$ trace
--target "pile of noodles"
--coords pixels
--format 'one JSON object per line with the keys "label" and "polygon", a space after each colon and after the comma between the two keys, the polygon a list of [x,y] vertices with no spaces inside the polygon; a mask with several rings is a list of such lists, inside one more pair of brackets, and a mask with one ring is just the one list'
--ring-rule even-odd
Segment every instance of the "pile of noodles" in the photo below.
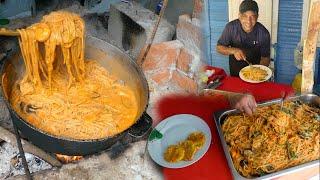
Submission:
{"label": "pile of noodles", "polygon": [[316,160],[320,158],[319,146],[320,134],[320,109],[300,102],[301,101],[286,102],[282,109],[279,104],[258,108],[256,112],[251,117],[244,114],[238,115],[232,115],[227,118],[222,127],[223,133],[228,146],[235,167],[243,176],[247,177],[260,176],[269,173],[276,172],[283,169],[311,161]]}

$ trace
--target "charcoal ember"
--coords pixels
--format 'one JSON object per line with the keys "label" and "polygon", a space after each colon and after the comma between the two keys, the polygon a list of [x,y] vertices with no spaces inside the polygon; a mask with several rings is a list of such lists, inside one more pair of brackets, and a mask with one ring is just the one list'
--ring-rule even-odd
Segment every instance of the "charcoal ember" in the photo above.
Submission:
{"label": "charcoal ember", "polygon": [[[35,172],[41,170],[49,169],[53,167],[52,166],[39,158],[29,153],[25,153],[26,161],[27,161],[30,172]],[[12,158],[11,162],[15,162],[14,166],[13,167],[15,170],[19,172],[19,174],[24,174],[23,164],[22,163],[22,159],[20,156],[20,154],[17,154],[16,156]]]}
{"label": "charcoal ember", "polygon": [[[0,165],[0,179],[4,179],[18,175],[26,174],[25,173],[20,155],[18,149],[10,144],[6,142],[0,145],[0,160],[1,158]],[[46,162],[39,158],[29,153],[25,153],[26,158],[30,172],[35,172],[53,168],[52,167],[52,166]]]}

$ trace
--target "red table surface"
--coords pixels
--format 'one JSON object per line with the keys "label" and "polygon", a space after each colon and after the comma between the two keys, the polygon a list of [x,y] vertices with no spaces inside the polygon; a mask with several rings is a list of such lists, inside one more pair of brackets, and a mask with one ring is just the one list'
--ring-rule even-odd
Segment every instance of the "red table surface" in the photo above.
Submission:
{"label": "red table surface", "polygon": [[[206,121],[211,130],[212,138],[210,147],[206,154],[197,162],[187,167],[178,169],[163,168],[164,179],[193,179],[191,180],[200,179],[217,179],[221,180],[226,179],[232,179],[232,175],[226,160],[213,117],[214,112],[225,109],[229,107],[228,101],[222,96],[207,97],[197,96],[185,96],[178,95],[174,96],[165,97],[158,102],[157,107],[158,115],[161,120],[176,114],[192,114],[198,116]],[[222,81],[222,85],[217,88],[223,90],[237,92],[248,92],[254,95],[257,101],[258,102],[265,101],[281,97],[281,92],[285,92],[288,94],[293,94],[294,92],[290,86],[286,85],[269,82],[267,82],[256,84],[247,83],[236,77],[232,77],[226,76]],[[222,70],[218,72],[225,74]]]}

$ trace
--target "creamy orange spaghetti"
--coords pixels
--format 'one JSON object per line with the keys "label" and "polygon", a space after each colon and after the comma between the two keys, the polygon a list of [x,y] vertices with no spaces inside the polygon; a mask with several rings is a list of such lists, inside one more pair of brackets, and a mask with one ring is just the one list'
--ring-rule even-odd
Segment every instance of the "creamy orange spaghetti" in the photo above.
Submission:
{"label": "creamy orange spaghetti", "polygon": [[235,167],[239,173],[246,177],[260,176],[264,174],[278,171],[290,167],[314,160],[320,159],[319,145],[320,135],[319,129],[320,127],[320,109],[297,101],[295,102],[286,102],[281,111],[279,105],[274,105],[258,108],[253,116],[246,116],[245,114],[228,116],[222,126],[224,137],[229,147],[230,154],[232,158]]}
{"label": "creamy orange spaghetti", "polygon": [[108,73],[108,71],[93,60],[85,62],[84,57],[84,36],[85,28],[84,23],[78,15],[71,13],[62,11],[58,11],[43,17],[42,21],[25,29],[19,30],[21,38],[19,40],[26,70],[24,76],[16,82],[10,96],[10,101],[13,107],[18,114],[32,125],[48,133],[59,136],[77,139],[97,139],[112,136],[125,130],[135,122],[138,111],[138,105],[137,100],[132,89],[125,85],[116,77]]}
{"label": "creamy orange spaghetti", "polygon": [[267,71],[259,67],[255,67],[251,66],[253,67],[249,67],[245,69],[241,70],[242,75],[247,79],[255,81],[261,81],[265,80],[268,74]]}

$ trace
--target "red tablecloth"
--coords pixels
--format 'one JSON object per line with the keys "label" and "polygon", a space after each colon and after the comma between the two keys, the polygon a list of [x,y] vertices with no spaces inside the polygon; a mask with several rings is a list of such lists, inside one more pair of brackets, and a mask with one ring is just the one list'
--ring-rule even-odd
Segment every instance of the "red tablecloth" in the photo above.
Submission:
{"label": "red tablecloth", "polygon": [[[224,109],[229,108],[227,100],[222,96],[207,97],[181,96],[175,96],[165,97],[159,101],[157,110],[161,120],[173,115],[185,113],[186,114],[192,114],[198,116],[206,121],[211,130],[212,138],[211,146],[205,155],[198,161],[192,165],[184,168],[176,169],[163,168],[163,172],[165,179],[217,179],[221,180],[226,179],[233,179],[227,163],[215,125],[213,117],[214,112]],[[232,77],[226,76],[222,81],[222,85],[217,89],[238,92],[249,92],[253,94],[258,102],[269,100],[281,97],[281,92],[285,92],[288,94],[293,94],[294,92],[290,86],[268,82],[257,84],[253,84],[247,83],[236,77]],[[226,74],[222,70],[220,73]]]}

